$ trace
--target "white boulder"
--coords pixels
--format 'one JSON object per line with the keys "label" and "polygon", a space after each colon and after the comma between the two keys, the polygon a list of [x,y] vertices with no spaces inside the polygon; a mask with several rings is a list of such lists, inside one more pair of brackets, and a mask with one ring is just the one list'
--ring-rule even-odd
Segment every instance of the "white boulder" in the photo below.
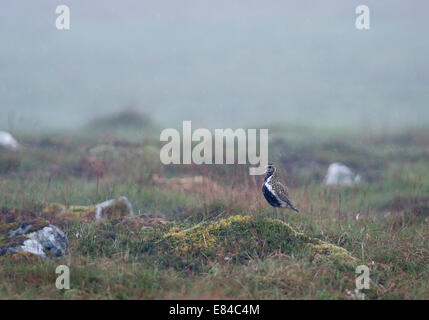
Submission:
{"label": "white boulder", "polygon": [[4,131],[0,131],[0,147],[1,147],[15,151],[17,151],[20,147],[20,146],[16,139],[9,133]]}
{"label": "white boulder", "polygon": [[338,185],[352,185],[360,183],[361,179],[360,175],[354,173],[350,168],[345,165],[341,163],[336,162],[331,164],[328,168],[327,173],[325,177],[325,185],[329,186]]}

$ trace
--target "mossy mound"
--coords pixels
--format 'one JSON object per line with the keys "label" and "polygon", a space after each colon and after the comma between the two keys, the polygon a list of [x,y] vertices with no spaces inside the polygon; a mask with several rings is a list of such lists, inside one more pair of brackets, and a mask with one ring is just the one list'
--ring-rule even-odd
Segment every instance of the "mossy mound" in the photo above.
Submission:
{"label": "mossy mound", "polygon": [[318,262],[330,262],[345,266],[353,266],[358,260],[343,248],[331,244],[308,236],[295,230],[287,224],[281,221],[268,218],[255,218],[247,216],[234,216],[215,222],[199,224],[191,228],[177,232],[172,232],[165,234],[161,242],[168,251],[174,253],[188,261],[197,256],[202,256],[213,259],[243,261],[252,256],[263,258],[277,252],[301,258],[307,258],[311,261]]}

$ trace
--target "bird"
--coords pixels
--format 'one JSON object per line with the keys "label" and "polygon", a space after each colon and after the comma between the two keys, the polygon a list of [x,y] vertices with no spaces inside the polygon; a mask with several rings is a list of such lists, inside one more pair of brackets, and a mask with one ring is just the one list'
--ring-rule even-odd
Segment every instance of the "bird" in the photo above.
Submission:
{"label": "bird", "polygon": [[299,209],[296,208],[289,199],[288,188],[279,181],[278,175],[276,171],[277,170],[273,163],[267,164],[266,175],[262,187],[262,192],[264,196],[267,201],[274,209],[276,218],[277,218],[277,208],[284,208],[293,210],[299,214]]}

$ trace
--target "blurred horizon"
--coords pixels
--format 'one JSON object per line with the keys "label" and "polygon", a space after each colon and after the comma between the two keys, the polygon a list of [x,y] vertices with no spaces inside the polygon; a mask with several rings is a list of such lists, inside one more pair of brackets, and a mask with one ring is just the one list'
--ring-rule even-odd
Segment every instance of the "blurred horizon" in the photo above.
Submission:
{"label": "blurred horizon", "polygon": [[[334,0],[321,2],[311,1],[180,1],[94,1],[21,1],[3,0],[0,4],[0,36],[2,40],[0,56],[0,130],[7,130],[10,121],[17,130],[62,129],[78,128],[94,118],[120,111],[131,106],[146,114],[162,126],[177,127],[185,120],[191,120],[194,127],[244,127],[274,123],[333,128],[377,127],[383,129],[429,126],[429,43],[427,39],[429,2],[365,0],[371,11],[371,30],[362,32],[355,28],[355,8],[362,2]],[[55,29],[55,7],[61,4],[69,5],[71,13],[71,30],[62,31]]]}

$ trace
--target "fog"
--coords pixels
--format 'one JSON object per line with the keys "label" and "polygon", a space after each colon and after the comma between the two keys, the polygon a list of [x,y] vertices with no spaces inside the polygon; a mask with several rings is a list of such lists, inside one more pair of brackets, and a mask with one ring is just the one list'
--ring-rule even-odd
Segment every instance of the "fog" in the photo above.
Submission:
{"label": "fog", "polygon": [[[373,126],[381,128],[424,126],[429,124],[429,19],[429,1],[366,0],[371,12],[371,30],[355,29],[356,7],[362,2],[341,0],[317,1],[118,1],[92,0],[32,1],[0,0],[0,129],[40,129],[77,128],[96,116],[132,106],[146,113],[162,126],[180,126],[183,120],[192,120],[193,124],[210,128],[260,126],[274,123],[346,128]],[[55,7],[63,3],[70,7],[71,29],[60,31],[55,28]]]}

